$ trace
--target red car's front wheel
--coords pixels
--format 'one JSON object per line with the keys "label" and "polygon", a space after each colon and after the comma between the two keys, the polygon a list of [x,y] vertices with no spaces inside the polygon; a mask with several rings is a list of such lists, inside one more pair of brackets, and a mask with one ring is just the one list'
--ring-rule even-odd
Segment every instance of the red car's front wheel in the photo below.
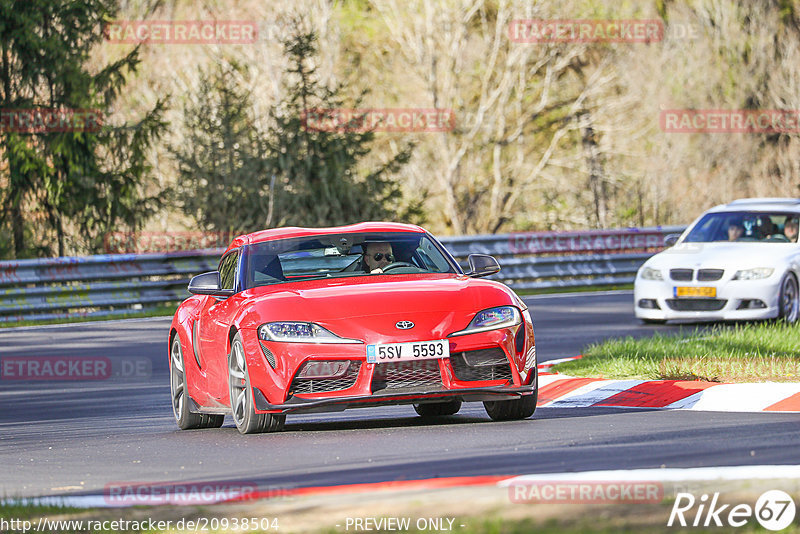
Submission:
{"label": "red car's front wheel", "polygon": [[178,426],[182,430],[205,428],[219,428],[223,423],[225,415],[204,414],[192,413],[189,408],[186,377],[180,340],[176,333],[170,349],[170,381],[173,412]]}
{"label": "red car's front wheel", "polygon": [[246,360],[241,336],[238,332],[233,340],[228,360],[229,380],[229,390],[232,414],[236,426],[240,433],[245,434],[279,431],[283,428],[286,416],[282,414],[255,414],[252,387],[250,383]]}

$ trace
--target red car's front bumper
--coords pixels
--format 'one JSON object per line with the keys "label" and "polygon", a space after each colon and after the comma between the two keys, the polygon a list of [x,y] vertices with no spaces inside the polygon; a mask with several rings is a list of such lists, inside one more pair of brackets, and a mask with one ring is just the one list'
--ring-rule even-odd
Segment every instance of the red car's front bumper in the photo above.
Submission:
{"label": "red car's front bumper", "polygon": [[416,404],[425,402],[446,401],[453,398],[464,401],[487,401],[510,400],[536,393],[536,380],[533,384],[525,386],[503,386],[466,388],[455,390],[444,390],[422,391],[403,393],[377,393],[365,396],[357,396],[343,397],[339,396],[310,399],[296,396],[291,398],[286,404],[270,405],[258,389],[254,389],[254,396],[256,412],[261,413],[321,412],[342,411],[349,408],[402,404]]}
{"label": "red car's front bumper", "polygon": [[[433,360],[372,364],[366,362],[366,344],[348,344],[334,345],[268,342],[258,339],[255,331],[242,331],[256,413],[283,413],[317,411],[339,411],[349,408],[394,404],[409,404],[457,398],[463,401],[508,400],[532,394],[536,391],[536,365],[532,325],[525,320],[521,326],[449,338],[450,357]],[[343,361],[351,361],[347,374],[336,379],[301,380],[296,375],[307,361]]]}

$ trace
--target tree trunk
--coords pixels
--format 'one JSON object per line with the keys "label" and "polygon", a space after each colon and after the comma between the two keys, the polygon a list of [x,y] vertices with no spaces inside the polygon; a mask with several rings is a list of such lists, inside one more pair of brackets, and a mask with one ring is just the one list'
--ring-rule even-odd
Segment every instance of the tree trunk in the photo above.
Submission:
{"label": "tree trunk", "polygon": [[589,183],[590,189],[593,195],[596,224],[598,228],[605,228],[607,224],[608,198],[607,184],[605,179],[603,167],[595,133],[592,122],[590,112],[587,111],[582,114],[582,118],[585,123],[583,128],[582,143],[589,173]]}

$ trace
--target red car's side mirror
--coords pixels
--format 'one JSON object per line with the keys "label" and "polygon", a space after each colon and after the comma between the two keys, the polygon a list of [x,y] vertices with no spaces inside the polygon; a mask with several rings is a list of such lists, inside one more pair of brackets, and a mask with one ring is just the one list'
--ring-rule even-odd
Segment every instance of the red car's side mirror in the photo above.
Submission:
{"label": "red car's side mirror", "polygon": [[234,289],[224,289],[220,288],[219,271],[213,271],[194,276],[190,281],[188,287],[189,292],[196,295],[208,295],[222,297],[227,297],[234,294]]}
{"label": "red car's side mirror", "polygon": [[481,254],[472,254],[468,256],[468,262],[470,270],[466,275],[472,277],[482,277],[494,274],[500,271],[500,266],[497,260],[493,256]]}

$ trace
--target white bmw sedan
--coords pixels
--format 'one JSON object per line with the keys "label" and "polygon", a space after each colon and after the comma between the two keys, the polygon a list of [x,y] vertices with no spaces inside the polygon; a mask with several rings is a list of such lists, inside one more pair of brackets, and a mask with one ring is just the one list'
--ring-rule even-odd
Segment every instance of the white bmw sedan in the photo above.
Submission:
{"label": "white bmw sedan", "polygon": [[800,216],[800,199],[742,199],[710,209],[691,224],[672,247],[648,259],[638,271],[634,286],[635,317],[649,323],[662,323],[668,320],[743,320],[781,318],[789,322],[796,322],[800,314],[798,300],[798,280],[800,276],[800,246],[798,242],[798,220]]}

